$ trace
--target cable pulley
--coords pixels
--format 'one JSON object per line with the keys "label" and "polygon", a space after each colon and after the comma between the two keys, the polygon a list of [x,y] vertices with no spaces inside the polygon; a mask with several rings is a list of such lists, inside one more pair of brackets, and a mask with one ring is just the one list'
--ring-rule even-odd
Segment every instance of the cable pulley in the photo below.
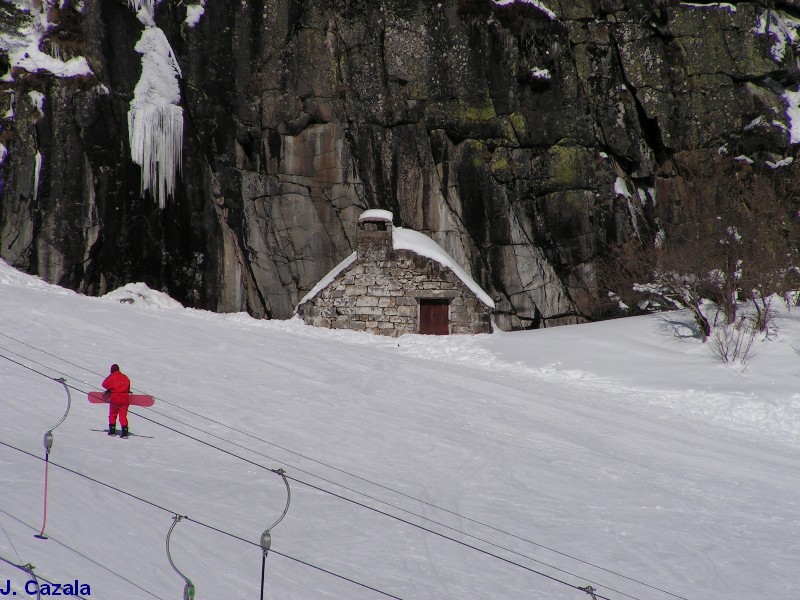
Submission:
{"label": "cable pulley", "polygon": [[166,540],[166,551],[169,562],[172,568],[185,582],[183,594],[183,600],[194,600],[195,596],[195,588],[192,582],[177,568],[172,559],[170,549],[170,539],[173,531],[178,522],[185,518],[176,514],[174,517],[173,523],[169,530]]}
{"label": "cable pulley", "polygon": [[34,566],[30,563],[22,566],[22,570],[27,571],[34,580],[36,582],[37,600],[41,599],[40,587],[38,579],[34,572]]}
{"label": "cable pulley", "polygon": [[291,491],[288,480],[283,469],[271,471],[281,476],[286,487],[287,493],[287,499],[285,507],[282,513],[275,522],[272,523],[262,534],[260,540],[260,544],[262,551],[261,582],[261,600],[265,599],[264,598],[265,569],[266,558],[271,545],[271,529],[281,522],[288,512],[291,499]]}

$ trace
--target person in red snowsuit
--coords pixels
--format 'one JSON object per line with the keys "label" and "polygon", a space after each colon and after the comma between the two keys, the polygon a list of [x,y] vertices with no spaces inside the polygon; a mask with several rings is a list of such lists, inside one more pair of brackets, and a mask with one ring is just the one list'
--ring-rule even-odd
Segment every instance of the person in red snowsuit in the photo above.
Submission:
{"label": "person in red snowsuit", "polygon": [[128,437],[128,426],[127,413],[129,405],[127,400],[124,395],[130,393],[130,381],[128,377],[121,372],[117,364],[112,364],[110,370],[110,375],[103,380],[102,386],[105,390],[104,395],[109,402],[109,424],[108,435],[115,435],[117,416],[119,416],[120,425],[122,426],[121,437]]}

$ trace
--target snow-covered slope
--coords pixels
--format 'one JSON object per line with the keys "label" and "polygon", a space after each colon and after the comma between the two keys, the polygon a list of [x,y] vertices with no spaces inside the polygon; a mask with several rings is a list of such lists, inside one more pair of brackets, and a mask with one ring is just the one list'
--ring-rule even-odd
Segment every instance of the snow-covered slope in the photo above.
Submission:
{"label": "snow-covered slope", "polygon": [[[266,560],[266,598],[588,599],[580,588],[591,584],[600,598],[787,599],[798,596],[797,558],[800,554],[800,463],[799,312],[782,314],[774,340],[759,344],[747,370],[724,367],[690,334],[689,317],[680,313],[540,331],[448,338],[413,336],[392,339],[185,309],[141,285],[100,299],[82,297],[21,274],[0,263],[0,559],[0,593],[8,588],[25,598],[26,574],[9,564],[34,564],[36,573],[54,582],[89,584],[92,599],[180,598],[185,583],[169,566],[164,543],[175,513],[189,518],[176,525],[171,538],[172,560],[197,587],[197,598],[256,598],[260,588],[262,531],[279,516],[287,501],[283,480],[272,471],[285,468],[292,491],[289,513],[272,532],[272,551]],[[98,388],[112,361],[120,364],[137,390],[157,396],[154,408],[132,410],[129,441],[104,435],[105,407],[89,404],[81,392]],[[72,406],[67,420],[56,429],[50,457],[46,541],[33,538],[42,526],[45,462],[41,436],[63,416],[68,399],[60,377],[71,387]]]}

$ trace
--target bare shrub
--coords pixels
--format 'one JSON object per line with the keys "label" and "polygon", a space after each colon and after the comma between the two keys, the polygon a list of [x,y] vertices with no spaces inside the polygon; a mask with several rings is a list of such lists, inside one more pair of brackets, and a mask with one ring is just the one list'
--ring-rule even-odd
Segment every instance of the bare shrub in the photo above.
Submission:
{"label": "bare shrub", "polygon": [[709,300],[722,314],[722,327],[730,326],[715,343],[724,356],[745,351],[736,339],[748,337],[739,318],[739,306],[749,301],[756,313],[747,326],[756,332],[768,331],[773,315],[771,304],[775,294],[785,294],[800,276],[800,196],[800,170],[795,168],[761,172],[744,163],[725,156],[687,152],[675,159],[676,176],[662,185],[651,228],[638,227],[638,236],[610,250],[601,269],[601,280],[625,306],[642,308],[646,298],[648,309],[685,308],[691,311],[704,342],[713,331],[703,307]]}
{"label": "bare shrub", "polygon": [[712,353],[725,364],[746,366],[752,356],[751,351],[758,331],[753,320],[743,316],[734,323],[724,323],[714,328],[709,343]]}

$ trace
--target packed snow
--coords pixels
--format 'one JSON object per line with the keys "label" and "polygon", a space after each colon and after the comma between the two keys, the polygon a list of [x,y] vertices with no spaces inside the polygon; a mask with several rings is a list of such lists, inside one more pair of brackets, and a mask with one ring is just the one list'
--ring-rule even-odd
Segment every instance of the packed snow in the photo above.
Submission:
{"label": "packed snow", "polygon": [[[781,309],[768,341],[760,339],[747,369],[723,366],[697,338],[689,315],[678,312],[553,329],[471,336],[406,336],[390,338],[307,327],[297,320],[267,321],[188,309],[140,283],[95,299],[49,285],[0,263],[0,591],[30,594],[29,575],[16,566],[35,565],[35,574],[54,583],[78,584],[78,596],[110,600],[181,597],[185,582],[169,564],[164,541],[176,515],[182,516],[170,538],[171,560],[197,588],[197,598],[255,598],[261,587],[260,535],[285,508],[288,494],[277,469],[285,469],[292,490],[288,515],[271,531],[272,545],[266,560],[265,598],[334,599],[585,599],[590,585],[599,599],[793,600],[800,592],[796,558],[800,555],[800,392],[800,312]],[[135,391],[156,396],[152,409],[131,409],[130,440],[105,435],[106,407],[86,402],[85,392],[97,389],[114,361],[131,377]],[[62,376],[72,393],[69,415],[55,430],[49,461],[47,514],[44,520],[44,434],[65,415],[68,399]],[[47,541],[33,537],[44,528]]]}

